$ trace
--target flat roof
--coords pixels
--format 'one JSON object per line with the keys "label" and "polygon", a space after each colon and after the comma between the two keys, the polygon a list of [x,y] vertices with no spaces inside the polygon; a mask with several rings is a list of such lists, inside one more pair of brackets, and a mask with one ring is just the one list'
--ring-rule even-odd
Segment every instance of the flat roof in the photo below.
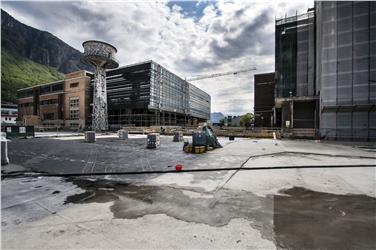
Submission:
{"label": "flat roof", "polygon": [[[86,76],[80,76],[78,77],[65,79],[64,77],[64,79],[52,82],[37,84],[39,85],[34,85],[29,87],[18,89],[17,91],[25,90],[30,89],[37,87],[53,84],[61,82],[65,82],[65,80],[71,80],[77,78],[84,77]],[[86,70],[78,70],[80,71],[75,71],[65,74],[64,75],[64,76],[70,74],[77,72],[79,72],[83,71],[86,73],[84,74],[89,74],[93,75],[94,73],[91,72]]]}
{"label": "flat roof", "polygon": [[30,89],[34,89],[33,88],[42,86],[58,83],[66,81],[63,79],[62,80],[54,81],[55,82],[44,83],[36,85],[35,85],[28,87],[16,90],[18,91]]}

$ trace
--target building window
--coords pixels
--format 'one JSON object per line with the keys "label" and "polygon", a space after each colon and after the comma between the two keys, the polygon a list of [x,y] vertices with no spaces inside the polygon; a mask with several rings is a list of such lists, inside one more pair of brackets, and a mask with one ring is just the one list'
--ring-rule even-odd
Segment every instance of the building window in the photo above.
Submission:
{"label": "building window", "polygon": [[70,105],[70,109],[79,108],[79,97],[71,97],[69,101]]}
{"label": "building window", "polygon": [[46,113],[43,115],[44,119],[45,120],[54,120],[54,113]]}
{"label": "building window", "polygon": [[77,82],[73,82],[75,83],[70,83],[70,88],[75,88],[79,86],[79,83]]}
{"label": "building window", "polygon": [[70,110],[70,119],[73,120],[78,120],[79,118],[79,110]]}
{"label": "building window", "polygon": [[73,120],[78,120],[80,115],[79,112],[79,108],[80,104],[79,101],[79,97],[72,97],[69,99],[70,115],[70,119]]}
{"label": "building window", "polygon": [[44,100],[39,103],[42,105],[46,105],[55,104],[59,101],[56,99],[51,99],[47,100]]}

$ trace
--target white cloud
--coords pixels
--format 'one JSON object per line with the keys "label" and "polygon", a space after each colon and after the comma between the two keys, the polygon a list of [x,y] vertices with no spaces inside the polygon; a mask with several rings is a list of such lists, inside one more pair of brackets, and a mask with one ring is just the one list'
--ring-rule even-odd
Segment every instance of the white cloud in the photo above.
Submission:
{"label": "white cloud", "polygon": [[243,69],[255,66],[259,69],[254,72],[193,82],[197,86],[209,93],[212,98],[212,112],[221,112],[225,114],[242,114],[253,110],[253,73],[270,72],[274,70],[274,19],[281,16],[305,12],[307,8],[313,6],[313,2],[300,1],[288,2],[262,1],[249,2],[245,1],[222,1],[214,2],[200,1],[196,6],[207,5],[203,12],[203,16],[198,20],[191,16],[186,15],[183,8],[176,6],[170,8],[166,2],[109,2],[101,2],[87,1],[83,2],[3,2],[3,8],[17,19],[33,27],[48,31],[72,46],[82,51],[81,45],[83,41],[91,39],[103,40],[115,45],[118,49],[118,58],[121,65],[129,64],[151,59],[165,66],[181,77]]}

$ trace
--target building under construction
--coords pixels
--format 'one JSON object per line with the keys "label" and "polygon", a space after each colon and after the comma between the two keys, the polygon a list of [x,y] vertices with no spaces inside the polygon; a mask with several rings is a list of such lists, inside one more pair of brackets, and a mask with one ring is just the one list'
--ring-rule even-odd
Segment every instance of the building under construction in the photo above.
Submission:
{"label": "building under construction", "polygon": [[291,136],[302,134],[331,139],[376,141],[376,135],[376,2],[353,1],[317,1],[314,8],[310,9],[306,13],[276,20],[275,46],[275,126],[281,127],[282,135]]}
{"label": "building under construction", "polygon": [[256,74],[254,76],[254,127],[275,127],[275,124],[280,124],[280,121],[274,121],[275,117],[274,118],[275,104],[275,74],[273,71],[272,73]]}
{"label": "building under construction", "polygon": [[281,127],[283,135],[298,131],[297,129],[310,129],[312,137],[318,133],[319,107],[319,95],[315,80],[315,12],[313,8],[306,13],[276,20],[276,32],[275,37],[276,41],[275,58],[275,111],[274,113],[275,117],[274,121],[276,127]]}
{"label": "building under construction", "polygon": [[[210,95],[179,77],[153,61],[148,61],[106,71],[108,110],[108,121],[110,129],[116,129],[126,126],[173,126],[178,125],[183,126],[196,124],[210,119]],[[91,127],[93,101],[92,97],[93,89],[93,74],[85,71],[69,73],[63,80],[18,90],[18,98],[19,121],[28,125],[82,129]]]}

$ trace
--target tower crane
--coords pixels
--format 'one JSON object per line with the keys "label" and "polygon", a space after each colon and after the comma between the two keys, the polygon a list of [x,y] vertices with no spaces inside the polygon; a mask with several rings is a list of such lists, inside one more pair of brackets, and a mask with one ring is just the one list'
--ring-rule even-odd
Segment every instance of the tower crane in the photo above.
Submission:
{"label": "tower crane", "polygon": [[186,78],[186,81],[194,81],[211,78],[219,77],[229,75],[236,75],[238,74],[247,72],[257,70],[256,67],[251,67],[253,68],[249,68],[236,71],[231,71],[219,73],[216,73],[204,75],[200,75],[189,77]]}

